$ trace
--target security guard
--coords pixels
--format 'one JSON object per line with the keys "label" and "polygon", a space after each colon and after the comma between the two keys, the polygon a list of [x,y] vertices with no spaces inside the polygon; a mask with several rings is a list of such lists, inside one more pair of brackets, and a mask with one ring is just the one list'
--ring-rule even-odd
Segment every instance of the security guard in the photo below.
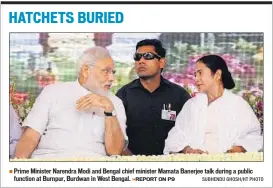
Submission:
{"label": "security guard", "polygon": [[171,128],[175,125],[175,119],[185,103],[190,97],[189,93],[185,89],[180,86],[170,82],[162,77],[161,73],[166,64],[166,58],[165,60],[166,51],[159,40],[155,39],[146,39],[137,43],[136,48],[136,52],[134,56],[136,73],[138,74],[139,78],[124,86],[117,92],[117,96],[122,100],[126,111],[127,119],[127,130],[126,130],[129,140],[128,148],[122,155],[161,155],[163,152],[165,141]]}

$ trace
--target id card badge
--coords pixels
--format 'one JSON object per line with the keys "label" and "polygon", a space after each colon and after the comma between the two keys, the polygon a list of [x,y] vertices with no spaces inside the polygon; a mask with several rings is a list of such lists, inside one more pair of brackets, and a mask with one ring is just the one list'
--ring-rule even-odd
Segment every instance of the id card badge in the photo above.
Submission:
{"label": "id card badge", "polygon": [[174,121],[176,120],[176,111],[162,110],[161,114],[161,118],[165,120]]}
{"label": "id card badge", "polygon": [[168,118],[168,110],[164,110],[164,108],[161,113],[161,119],[167,120]]}
{"label": "id card badge", "polygon": [[168,120],[173,121],[177,120],[176,119],[176,111],[168,111]]}

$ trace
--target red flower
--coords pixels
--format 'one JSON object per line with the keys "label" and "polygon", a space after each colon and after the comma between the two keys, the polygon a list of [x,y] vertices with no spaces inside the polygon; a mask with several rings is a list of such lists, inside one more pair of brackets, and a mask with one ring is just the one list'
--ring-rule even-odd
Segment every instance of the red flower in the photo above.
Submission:
{"label": "red flower", "polygon": [[263,111],[263,102],[262,101],[258,101],[257,104],[257,106],[258,110]]}
{"label": "red flower", "polygon": [[198,92],[193,92],[191,95],[191,97],[195,97]]}
{"label": "red flower", "polygon": [[17,92],[12,94],[11,95],[11,99],[14,104],[24,104],[28,98],[28,94],[26,93],[21,92]]}
{"label": "red flower", "polygon": [[38,75],[36,78],[37,83],[39,86],[39,87],[43,88],[48,85],[55,83],[56,80],[54,75]]}

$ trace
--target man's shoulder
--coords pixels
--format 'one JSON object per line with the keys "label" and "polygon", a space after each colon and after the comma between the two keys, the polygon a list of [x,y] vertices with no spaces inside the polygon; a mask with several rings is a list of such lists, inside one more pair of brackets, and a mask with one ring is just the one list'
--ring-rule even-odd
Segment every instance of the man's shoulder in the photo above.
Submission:
{"label": "man's shoulder", "polygon": [[61,92],[63,91],[67,92],[66,88],[67,89],[72,88],[76,85],[75,84],[74,82],[59,82],[57,83],[51,84],[46,86],[45,88],[44,86],[43,92]]}
{"label": "man's shoulder", "polygon": [[188,93],[186,89],[180,85],[179,85],[168,80],[164,78],[164,82],[170,87],[174,90],[176,91],[174,92],[187,93]]}

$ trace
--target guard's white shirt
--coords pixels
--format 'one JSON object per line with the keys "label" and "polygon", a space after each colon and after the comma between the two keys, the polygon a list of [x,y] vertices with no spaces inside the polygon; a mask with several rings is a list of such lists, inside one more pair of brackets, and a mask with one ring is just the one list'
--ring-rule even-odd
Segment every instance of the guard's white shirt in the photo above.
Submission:
{"label": "guard's white shirt", "polygon": [[[164,154],[168,154],[170,152],[178,152],[184,149],[184,147],[189,146],[194,149],[199,149],[213,153],[218,152],[225,152],[229,149],[231,149],[233,145],[244,147],[248,152],[256,152],[263,148],[263,138],[261,134],[261,129],[260,124],[255,114],[249,104],[241,97],[225,89],[223,95],[215,101],[208,105],[208,99],[206,94],[200,93],[191,99],[187,101],[177,118],[175,125],[169,133],[165,143]],[[206,136],[207,134],[216,135],[213,139],[209,140]],[[213,112],[215,119],[211,121],[211,112]],[[213,141],[218,141],[215,145],[210,144]],[[208,126],[207,123],[213,123]]]}
{"label": "guard's white shirt", "polygon": [[[73,82],[61,83],[46,86],[37,99],[31,111],[23,124],[24,127],[30,127],[40,133],[41,138],[36,150],[32,154],[31,158],[53,158],[88,157],[99,155],[106,155],[106,151],[104,143],[105,121],[105,117],[88,112],[78,111],[76,108],[76,101],[82,97],[90,93],[79,84],[78,81]],[[112,102],[117,113],[117,118],[118,120],[125,139],[127,140],[126,131],[126,116],[124,107],[122,101],[112,93],[109,93],[109,98]]]}

